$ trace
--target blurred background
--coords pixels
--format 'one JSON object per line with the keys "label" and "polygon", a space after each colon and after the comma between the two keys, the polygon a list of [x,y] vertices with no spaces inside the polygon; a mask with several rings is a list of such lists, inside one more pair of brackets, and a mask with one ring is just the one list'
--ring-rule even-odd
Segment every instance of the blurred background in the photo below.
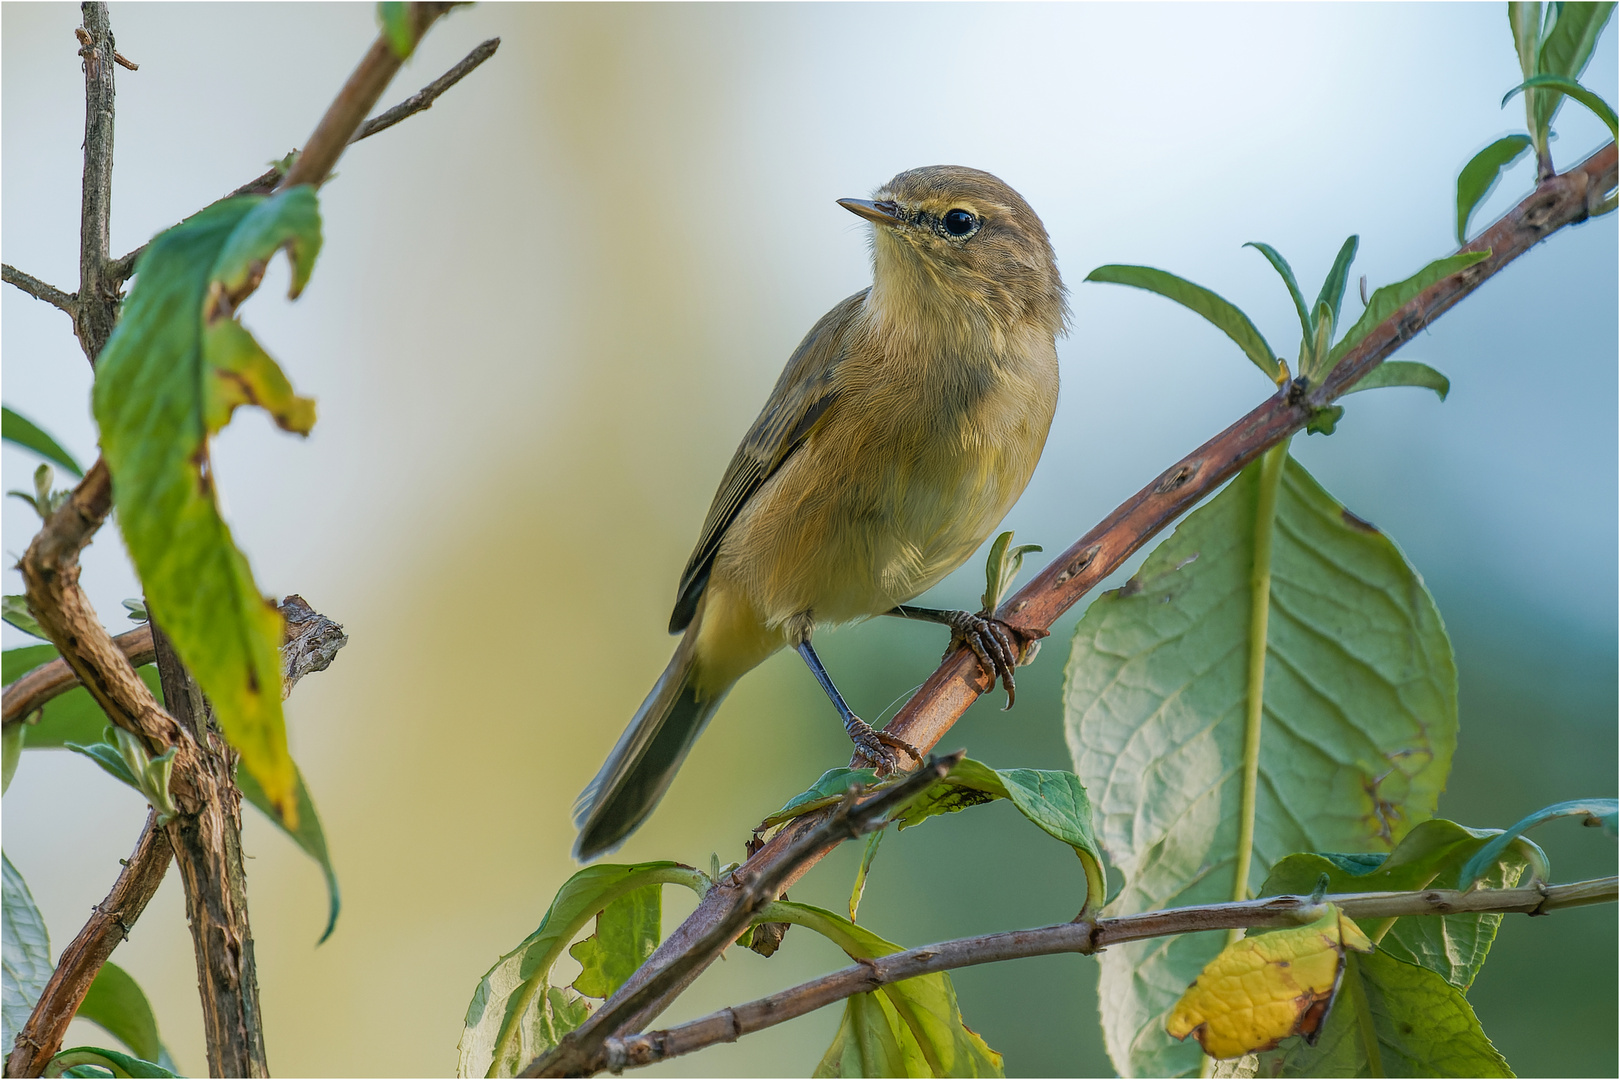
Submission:
{"label": "blurred background", "polygon": [[[1497,103],[1520,80],[1503,5],[490,5],[458,10],[436,27],[383,100],[392,105],[495,34],[501,52],[426,113],[351,149],[322,195],[326,245],[305,298],[289,305],[281,261],[243,317],[321,414],[302,442],[245,409],[217,443],[217,472],[235,534],[266,593],[298,592],[347,627],[351,644],[288,702],[290,738],[324,821],[345,898],[336,934],[316,949],[326,907],[319,870],[252,810],[246,817],[251,903],[271,1067],[281,1075],[448,1074],[476,980],[534,927],[572,866],[569,809],[670,655],[665,626],[676,580],[728,458],[798,339],[822,312],[869,281],[866,227],[835,205],[914,165],[948,162],[992,170],[1043,215],[1074,294],[1060,408],[1040,469],[1006,526],[1055,553],[1174,460],[1262,399],[1271,389],[1222,334],[1166,300],[1080,280],[1102,262],[1153,263],[1213,288],[1246,309],[1282,355],[1297,350],[1288,295],[1247,240],[1276,244],[1313,292],[1347,233],[1362,235],[1355,276],[1378,288],[1453,249],[1454,176],[1478,148],[1523,126],[1523,107]],[[1441,813],[1474,826],[1505,826],[1539,805],[1616,791],[1616,243],[1613,217],[1565,231],[1522,258],[1403,351],[1451,376],[1450,401],[1413,389],[1356,396],[1334,437],[1299,437],[1295,454],[1350,508],[1396,537],[1427,578],[1453,634],[1461,673],[1462,741]],[[371,5],[113,4],[116,42],[141,70],[119,71],[113,250],[122,253],[250,178],[301,142],[375,34]],[[781,654],[743,681],[623,859],[738,860],[750,826],[849,754],[841,728],[798,658]],[[906,945],[1072,918],[1084,890],[1074,856],[997,803],[887,840],[868,886],[861,922]],[[5,261],[71,291],[76,286],[82,95],[74,5],[0,7],[0,173]],[[1616,911],[1603,907],[1507,921],[1471,997],[1486,1030],[1521,1075],[1612,1075],[1616,1065]],[[114,878],[144,819],[139,798],[75,754],[28,753],[4,802],[4,848],[30,884],[60,950]],[[1019,1075],[1106,1075],[1090,959],[1057,957],[958,972],[963,1014]],[[62,313],[9,288],[0,294],[5,400],[91,461],[90,372]],[[1058,692],[1074,611],[1021,681],[1017,710],[983,700],[946,739],[992,765],[1067,768]],[[143,983],[182,1070],[206,1067],[180,883],[172,873],[116,960]],[[936,628],[885,620],[826,634],[822,654],[857,710],[875,721],[932,671],[945,639]],[[800,929],[770,961],[735,949],[664,1017],[671,1023],[840,967],[835,950]],[[828,1010],[663,1068],[666,1074],[808,1074],[832,1035],[838,1010]],[[121,599],[139,592],[111,527],[85,555],[85,581],[98,612],[122,630]],[[1614,872],[1615,844],[1568,821],[1539,833],[1561,880]],[[845,907],[857,853],[842,849],[793,890],[794,899]],[[1556,123],[1561,168],[1608,137],[1596,119],[1568,105]],[[983,579],[979,557],[927,597],[939,606],[974,607]],[[30,509],[8,498],[2,519],[8,567],[38,527]],[[1614,102],[1617,52],[1611,24],[1584,81]],[[1474,219],[1482,226],[1529,190],[1524,161]],[[4,448],[4,487],[30,490],[34,457]],[[667,928],[692,902],[666,889]]]}

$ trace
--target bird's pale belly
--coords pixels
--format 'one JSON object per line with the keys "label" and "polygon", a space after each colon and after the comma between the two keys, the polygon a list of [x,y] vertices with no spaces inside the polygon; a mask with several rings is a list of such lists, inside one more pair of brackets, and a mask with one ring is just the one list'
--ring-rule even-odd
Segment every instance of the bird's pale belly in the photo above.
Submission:
{"label": "bird's pale belly", "polygon": [[[808,617],[821,626],[877,615],[922,593],[963,563],[991,533],[1021,493],[1038,458],[1050,420],[1050,411],[1038,408],[1027,422],[996,425],[992,432],[970,421],[943,422],[937,417],[910,430],[860,431],[832,424],[792,457],[755,497],[733,525],[716,558],[715,577],[741,589],[765,623],[774,628]],[[870,465],[868,472],[836,484],[823,478],[849,474],[828,461],[852,453]]]}

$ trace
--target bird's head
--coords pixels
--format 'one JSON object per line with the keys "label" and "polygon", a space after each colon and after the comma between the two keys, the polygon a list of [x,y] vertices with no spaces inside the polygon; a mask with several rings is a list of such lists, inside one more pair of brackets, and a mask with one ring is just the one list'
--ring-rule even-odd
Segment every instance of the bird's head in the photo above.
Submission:
{"label": "bird's head", "polygon": [[1068,316],[1066,294],[1045,227],[1026,201],[1008,185],[987,172],[959,166],[927,166],[900,173],[875,193],[873,200],[841,199],[839,205],[874,223],[874,299],[890,319],[908,323],[946,323],[967,333],[992,332],[997,338],[1022,328],[1056,336],[1064,330]]}

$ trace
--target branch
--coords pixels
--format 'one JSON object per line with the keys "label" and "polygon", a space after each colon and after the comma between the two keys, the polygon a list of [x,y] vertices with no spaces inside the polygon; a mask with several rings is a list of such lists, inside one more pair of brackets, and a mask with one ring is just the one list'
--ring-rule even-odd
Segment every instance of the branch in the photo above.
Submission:
{"label": "branch", "polygon": [[[709,893],[725,892],[729,900],[726,915],[715,923],[693,949],[677,957],[634,990],[606,1003],[597,1015],[607,1015],[603,1026],[608,1033],[626,1023],[661,995],[683,983],[707,962],[710,951],[721,952],[747,928],[755,914],[777,898],[785,880],[800,866],[814,862],[841,841],[857,837],[881,825],[888,812],[900,806],[944,776],[963,758],[962,750],[942,758],[932,757],[902,782],[862,802],[857,800],[858,791],[853,789],[816,822],[786,829],[796,837],[776,864],[751,873],[744,867],[734,872],[729,882],[712,888]],[[583,1036],[578,1031],[566,1034],[554,1051],[519,1075],[524,1076],[547,1075],[589,1075],[609,1066],[602,1039]],[[547,1072],[534,1071],[544,1063]]]}
{"label": "branch", "polygon": [[[20,722],[49,702],[81,684],[78,676],[64,659],[60,658],[30,670],[4,689],[3,708],[0,719],[5,727]],[[150,626],[142,626],[110,639],[135,668],[154,662],[154,654]]]}
{"label": "branch", "polygon": [[78,304],[76,295],[66,293],[53,286],[16,269],[8,264],[0,264],[0,278],[31,296],[48,303],[69,314],[70,318],[76,318]]}
{"label": "branch", "polygon": [[364,123],[350,140],[350,144],[372,136],[419,112],[429,109],[439,97],[477,67],[494,55],[501,43],[501,38],[497,37],[483,42],[452,68],[406,100]]}
{"label": "branch", "polygon": [[61,1047],[68,1027],[100,969],[120,943],[128,939],[129,932],[161,884],[172,853],[166,831],[156,826],[156,811],[151,811],[135,848],[108,895],[62,954],[34,1009],[15,1041],[5,1065],[6,1077],[38,1077]]}
{"label": "branch", "polygon": [[[1384,321],[1342,359],[1320,387],[1292,383],[1156,478],[1053,561],[1001,607],[996,617],[1035,637],[1168,525],[1271,447],[1303,428],[1316,411],[1341,395],[1408,340],[1510,262],[1556,230],[1586,219],[1616,185],[1616,146],[1610,142],[1568,172],[1550,178],[1463,251],[1491,250],[1491,257],[1432,286]],[[706,948],[708,930],[727,917],[733,897],[721,890],[711,891],[609,1003],[630,994],[693,950],[706,950],[695,965],[682,960],[686,976],[655,997],[627,1024],[619,1024],[619,1010],[600,1009],[569,1037],[598,1046],[608,1037],[644,1026],[668,1005],[722,950]],[[934,747],[977,697],[992,687],[972,652],[960,646],[952,651],[885,729],[925,751]],[[739,873],[764,873],[783,858],[792,836],[785,830],[752,855]],[[576,1070],[577,1057],[560,1046],[530,1065],[529,1075],[558,1075]],[[782,880],[787,888],[817,860],[798,863]]]}
{"label": "branch", "polygon": [[[391,127],[410,116],[430,108],[439,96],[494,54],[501,43],[501,38],[493,38],[482,43],[451,69],[411,97],[363,124],[349,141],[351,145]],[[248,194],[268,194],[276,189],[286,173],[279,164],[223,196],[220,201]],[[136,262],[148,245],[144,244],[111,263],[108,276],[120,283],[133,276]]]}
{"label": "branch", "polygon": [[[859,963],[765,998],[716,1012],[674,1028],[606,1041],[605,1068],[615,1071],[649,1065],[760,1031],[857,994],[911,978],[981,964],[1060,953],[1094,954],[1107,946],[1195,931],[1291,927],[1306,921],[1314,902],[1308,897],[1285,896],[1241,902],[1176,909],[959,939],[921,947]],[[1620,884],[1612,877],[1567,885],[1496,890],[1353,894],[1327,897],[1356,919],[1485,912],[1544,914],[1556,909],[1617,900]]]}
{"label": "branch", "polygon": [[94,364],[115,326],[117,311],[119,282],[108,275],[114,132],[115,85],[115,50],[106,3],[82,3],[83,25],[80,36],[85,82],[85,124],[81,216],[79,301],[75,313],[75,331],[87,358]]}

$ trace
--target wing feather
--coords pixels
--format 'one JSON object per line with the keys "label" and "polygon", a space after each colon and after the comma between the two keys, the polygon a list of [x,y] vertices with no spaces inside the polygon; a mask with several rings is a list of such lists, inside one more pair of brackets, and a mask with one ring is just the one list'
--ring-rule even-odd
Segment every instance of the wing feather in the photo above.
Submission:
{"label": "wing feather", "polygon": [[719,486],[693,552],[682,575],[669,631],[678,634],[691,622],[709,576],[716,553],[729,527],[750,498],[807,438],[838,396],[832,378],[844,353],[847,330],[870,290],[862,290],[834,307],[816,323],[791,356],[767,402],[739,446]]}

